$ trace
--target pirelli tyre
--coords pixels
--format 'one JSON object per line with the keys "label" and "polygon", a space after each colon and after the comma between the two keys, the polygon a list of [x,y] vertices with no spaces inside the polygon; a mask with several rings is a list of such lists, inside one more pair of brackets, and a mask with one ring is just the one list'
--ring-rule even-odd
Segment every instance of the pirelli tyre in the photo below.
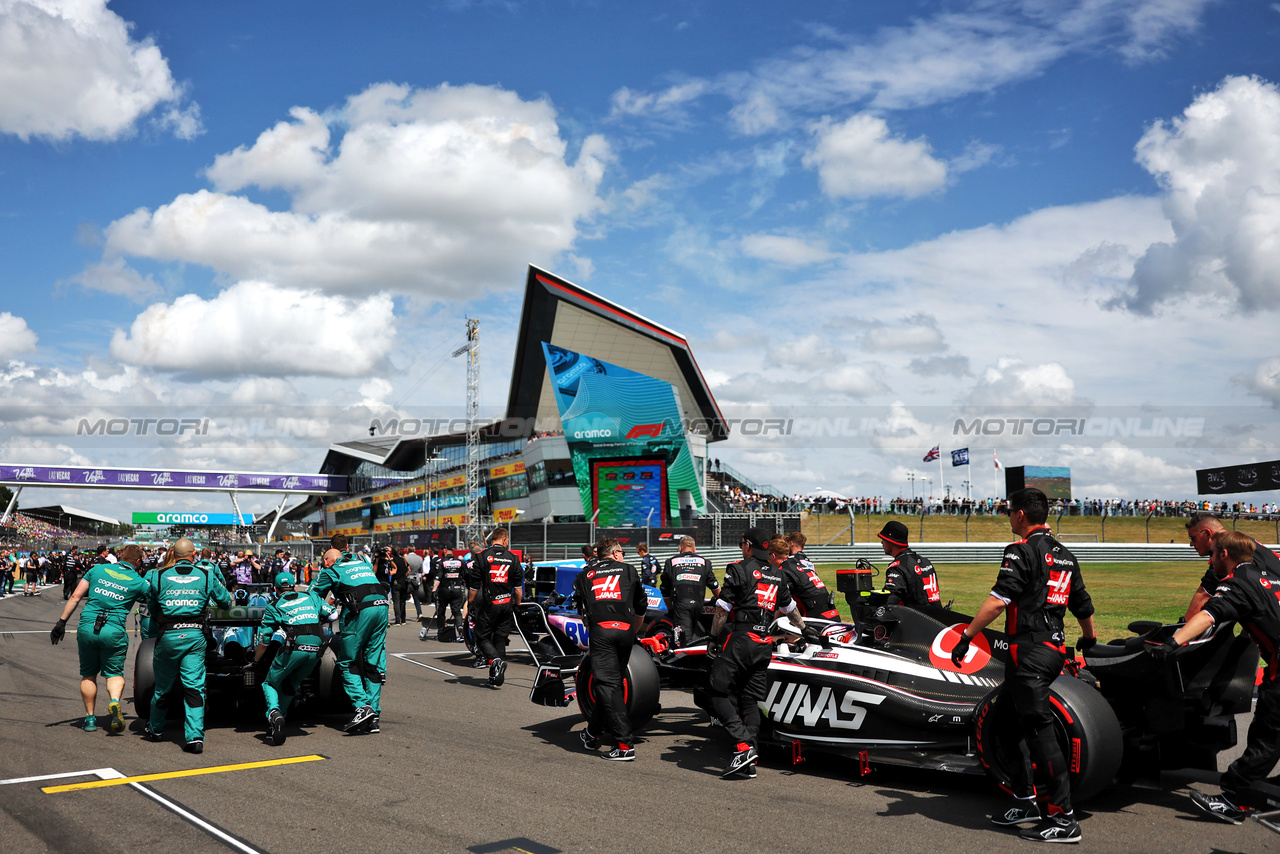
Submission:
{"label": "pirelli tyre", "polygon": [[153,655],[156,642],[154,638],[147,638],[140,641],[135,657],[133,688],[135,713],[140,719],[149,717],[155,682],[153,666]]}
{"label": "pirelli tyre", "polygon": [[[637,645],[633,650],[628,663],[627,673],[623,681],[624,696],[629,719],[633,728],[641,730],[660,709],[660,696],[661,688],[659,674],[651,657],[644,648]],[[595,698],[590,689],[593,683],[590,654],[583,658],[576,676],[576,694],[580,711],[590,721],[595,704]]]}
{"label": "pirelli tyre", "polygon": [[320,709],[326,712],[336,712],[343,711],[352,708],[343,687],[337,665],[337,657],[331,645],[327,644],[321,654],[316,670],[316,699]]}
{"label": "pirelli tyre", "polygon": [[[1050,698],[1058,741],[1071,772],[1071,789],[1073,802],[1081,802],[1100,792],[1112,783],[1119,769],[1124,747],[1120,724],[1112,708],[1095,688],[1078,678],[1062,675],[1052,684]],[[1001,689],[997,688],[985,696],[974,709],[976,752],[986,770],[998,784],[1007,787],[1010,781],[1008,770],[1012,757],[1006,756],[996,735],[998,727],[1013,725],[1005,719],[997,699]]]}

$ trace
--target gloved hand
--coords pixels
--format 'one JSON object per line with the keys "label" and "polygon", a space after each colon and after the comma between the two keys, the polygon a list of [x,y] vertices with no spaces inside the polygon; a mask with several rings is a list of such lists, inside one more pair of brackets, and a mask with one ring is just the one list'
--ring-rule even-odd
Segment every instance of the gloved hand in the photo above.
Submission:
{"label": "gloved hand", "polygon": [[1094,647],[1097,643],[1097,638],[1096,637],[1082,637],[1076,644],[1076,651],[1083,653]]}
{"label": "gloved hand", "polygon": [[715,660],[721,653],[723,649],[723,642],[718,639],[712,639],[708,641],[707,650],[708,659]]}
{"label": "gloved hand", "polygon": [[1182,645],[1178,643],[1171,637],[1161,645],[1150,650],[1152,657],[1158,662],[1163,663],[1177,651]]}
{"label": "gloved hand", "polygon": [[65,628],[67,621],[64,619],[59,619],[50,633],[50,637],[52,645],[56,645],[65,637]]}
{"label": "gloved hand", "polygon": [[964,658],[968,651],[972,640],[962,631],[961,636],[951,654],[952,664],[958,668],[962,665]]}
{"label": "gloved hand", "polygon": [[806,649],[809,643],[802,637],[788,644],[789,647],[792,652],[798,654],[803,653]]}

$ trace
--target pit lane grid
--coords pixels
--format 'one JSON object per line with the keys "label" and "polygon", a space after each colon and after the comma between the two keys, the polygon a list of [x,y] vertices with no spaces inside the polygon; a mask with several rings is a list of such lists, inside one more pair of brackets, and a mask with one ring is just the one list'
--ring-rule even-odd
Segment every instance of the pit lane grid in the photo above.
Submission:
{"label": "pit lane grid", "polygon": [[159,773],[129,777],[114,768],[104,768],[4,780],[0,780],[0,786],[36,783],[52,780],[89,776],[95,776],[99,780],[41,788],[48,795],[110,786],[127,785],[159,804],[166,809],[235,850],[249,854],[266,854],[261,849],[201,816],[189,808],[143,784],[152,781],[285,765],[324,760],[324,755],[306,756]]}
{"label": "pit lane grid", "polygon": [[[48,596],[0,606],[0,633],[7,627],[34,632],[11,637],[0,634],[0,774],[8,778],[93,766],[162,771],[198,762],[245,762],[278,756],[276,750],[329,756],[331,761],[235,774],[214,774],[145,784],[261,851],[336,850],[438,852],[540,850],[601,853],[676,849],[682,836],[701,854],[741,854],[745,851],[825,851],[853,846],[860,852],[1029,850],[1019,840],[987,826],[986,815],[1002,801],[982,780],[881,767],[862,779],[848,765],[811,754],[799,768],[768,755],[756,781],[719,780],[728,747],[684,694],[665,695],[663,712],[641,735],[636,763],[609,763],[583,751],[576,735],[583,721],[574,709],[536,707],[527,700],[534,669],[516,646],[503,689],[487,689],[485,670],[470,671],[466,647],[418,641],[416,626],[389,630],[389,650],[398,660],[439,665],[436,669],[390,665],[391,679],[384,694],[381,736],[346,736],[339,730],[345,715],[298,715],[285,747],[274,749],[263,741],[261,721],[232,721],[211,711],[204,757],[182,755],[177,731],[162,745],[148,745],[129,735],[83,734],[79,728],[75,645],[51,646],[44,637],[63,601]],[[228,844],[149,800],[123,794],[127,786],[48,796],[34,785],[0,787],[0,849],[6,854],[52,851],[139,854],[227,850]],[[1280,852],[1276,836],[1251,823],[1241,828],[1201,820],[1191,814],[1183,784],[1213,789],[1212,774],[1168,779],[1163,791],[1118,786],[1082,806],[1084,850],[1112,852]],[[624,804],[623,823],[597,820],[600,804]],[[142,722],[129,716],[135,734]]]}

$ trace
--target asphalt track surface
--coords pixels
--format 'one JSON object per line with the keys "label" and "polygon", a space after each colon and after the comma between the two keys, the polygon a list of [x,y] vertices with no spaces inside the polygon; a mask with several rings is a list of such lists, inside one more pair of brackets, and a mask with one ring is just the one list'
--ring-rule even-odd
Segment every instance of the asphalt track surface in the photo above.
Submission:
{"label": "asphalt track surface", "polygon": [[[0,785],[0,852],[158,853],[243,851],[582,852],[889,852],[1029,851],[1031,844],[988,826],[987,815],[1004,802],[984,779],[879,767],[861,779],[852,763],[812,756],[796,768],[768,753],[756,780],[718,778],[730,748],[683,693],[666,694],[663,714],[642,734],[634,763],[610,763],[583,750],[577,737],[583,722],[575,712],[536,706],[527,700],[534,670],[527,655],[514,652],[504,688],[488,689],[461,646],[420,641],[415,623],[388,630],[389,670],[380,735],[347,736],[339,730],[345,716],[296,718],[282,747],[268,745],[257,723],[213,718],[201,757],[181,752],[179,722],[170,720],[164,744],[144,743],[131,705],[132,645],[124,705],[130,728],[120,736],[82,731],[75,637],[53,648],[47,634],[64,602],[55,586],[36,599],[15,596],[0,600],[0,781],[81,772],[78,776]],[[1237,827],[1201,819],[1189,812],[1187,785],[1213,790],[1211,774],[1166,775],[1165,789],[1115,787],[1078,809],[1085,839],[1077,849],[1094,852],[1280,852],[1280,837],[1253,822]],[[310,756],[322,759],[64,792],[42,791],[59,785]],[[100,688],[99,713],[105,715],[105,688]]]}

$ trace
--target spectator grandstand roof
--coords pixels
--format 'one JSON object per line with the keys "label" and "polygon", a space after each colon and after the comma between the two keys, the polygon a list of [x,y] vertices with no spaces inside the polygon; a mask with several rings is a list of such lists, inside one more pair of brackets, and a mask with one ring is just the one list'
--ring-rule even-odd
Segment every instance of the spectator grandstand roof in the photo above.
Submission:
{"label": "spectator grandstand roof", "polygon": [[[699,423],[709,442],[728,438],[728,428],[684,336],[537,267],[529,267],[504,424],[491,424],[481,431],[482,441],[529,434],[509,429],[514,419],[541,426],[559,422],[559,412],[555,402],[542,347],[543,341],[671,383],[679,394],[686,419]],[[426,447],[463,444],[464,432],[428,437],[371,436],[331,444],[320,472],[339,476],[352,473],[362,460],[397,470],[409,470],[422,465]],[[290,519],[294,510],[283,515]]]}
{"label": "spectator grandstand roof", "polygon": [[22,507],[21,512],[30,516],[61,525],[60,517],[69,517],[71,521],[97,522],[114,525],[121,524],[120,520],[65,505],[58,504],[32,508],[28,507]]}
{"label": "spectator grandstand roof", "polygon": [[727,438],[727,426],[684,336],[541,269],[531,266],[529,270],[507,406],[507,418],[558,419],[559,415],[541,344],[545,342],[671,383],[679,393],[686,418],[703,421],[709,428],[706,432],[709,442]]}

